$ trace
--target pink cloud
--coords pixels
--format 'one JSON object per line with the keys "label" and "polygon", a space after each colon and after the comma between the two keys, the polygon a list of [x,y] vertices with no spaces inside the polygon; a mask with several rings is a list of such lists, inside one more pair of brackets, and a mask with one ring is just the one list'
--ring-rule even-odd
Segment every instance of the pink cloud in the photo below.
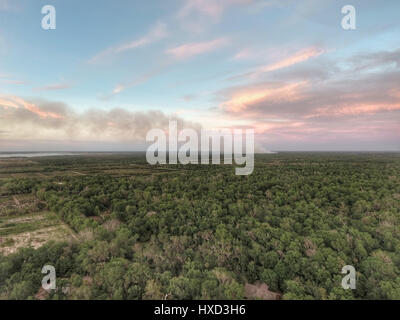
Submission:
{"label": "pink cloud", "polygon": [[125,43],[119,46],[109,48],[99,53],[90,59],[88,63],[95,63],[107,57],[121,53],[126,51],[131,50],[142,47],[149,44],[156,42],[164,38],[168,35],[167,29],[165,24],[161,22],[157,22],[156,25],[151,28],[147,34],[140,38],[131,42]]}
{"label": "pink cloud", "polygon": [[393,149],[393,146],[390,141],[400,138],[399,124],[394,121],[393,122],[385,121],[386,122],[375,121],[369,117],[367,122],[365,119],[337,122],[314,122],[293,120],[280,124],[255,121],[253,125],[256,131],[258,141],[262,140],[265,145],[272,149],[281,148],[285,145],[292,149],[297,149],[309,146],[317,146],[322,149],[333,150],[331,149],[345,150],[347,149],[356,150],[362,143],[361,150],[367,145],[375,146],[374,141],[381,141],[383,150],[385,147],[385,143]]}
{"label": "pink cloud", "polygon": [[18,104],[17,104],[12,101],[6,99],[0,98],[0,106],[1,106],[6,109],[8,109],[10,107],[14,108],[18,108]]}
{"label": "pink cloud", "polygon": [[203,33],[207,30],[214,24],[220,22],[223,15],[229,8],[241,5],[248,5],[256,2],[253,0],[183,0],[183,6],[178,10],[177,17],[180,23],[182,29],[186,32],[190,31],[192,33]]}
{"label": "pink cloud", "polygon": [[325,51],[321,49],[316,47],[310,47],[297,52],[294,54],[275,63],[260,68],[257,72],[268,72],[273,71],[291,66],[295,64],[303,62],[320,55]]}
{"label": "pink cloud", "polygon": [[221,104],[221,108],[225,111],[234,113],[246,111],[248,109],[253,105],[262,101],[268,102],[291,101],[295,101],[301,99],[301,90],[306,84],[306,82],[298,82],[296,83],[292,83],[280,86],[281,87],[268,87],[245,88],[233,93],[232,97],[227,101]]}
{"label": "pink cloud", "polygon": [[1,106],[7,109],[8,107],[12,107],[17,109],[21,107],[22,107],[31,112],[37,115],[41,118],[50,118],[59,119],[63,118],[63,116],[57,113],[43,110],[34,104],[27,102],[24,100],[18,97],[7,97],[5,98],[0,98],[0,106]]}
{"label": "pink cloud", "polygon": [[153,77],[161,73],[167,66],[167,64],[164,65],[148,72],[129,82],[117,84],[113,90],[112,94],[117,94],[131,87],[133,87],[144,83],[148,81]]}
{"label": "pink cloud", "polygon": [[[315,47],[309,47],[298,51],[290,55],[286,55],[286,57],[275,62],[271,64],[263,65],[248,71],[228,78],[228,80],[236,80],[244,77],[249,79],[254,80],[258,78],[265,73],[266,73],[286,68],[306,61],[315,57],[317,57],[325,52],[325,50],[321,48]],[[271,58],[278,57],[277,59],[283,55],[282,50],[277,48],[265,50],[267,49],[244,48],[235,54],[232,58],[232,60],[257,60],[261,58],[264,59],[267,55]]]}
{"label": "pink cloud", "polygon": [[7,84],[12,84],[19,85],[26,84],[26,82],[22,80],[6,79],[1,79],[0,81]]}
{"label": "pink cloud", "polygon": [[232,59],[235,60],[242,60],[246,59],[259,58],[255,52],[252,49],[248,48],[244,48],[235,54]]}
{"label": "pink cloud", "polygon": [[281,128],[297,128],[302,127],[306,124],[304,122],[294,121],[288,121],[286,122],[281,123],[271,122],[255,122],[253,125],[254,129],[257,134],[261,134],[274,130]]}
{"label": "pink cloud", "polygon": [[39,117],[44,118],[48,118],[61,119],[62,117],[62,116],[58,114],[53,112],[49,112],[41,110],[40,108],[33,104],[27,104],[26,103],[25,108],[33,113],[37,114]]}
{"label": "pink cloud", "polygon": [[344,116],[351,115],[370,114],[374,114],[383,111],[389,111],[400,110],[400,104],[368,104],[364,103],[362,104],[356,104],[340,106],[330,107],[317,108],[312,114],[304,116],[307,118],[314,118],[324,116],[324,117],[329,116]]}
{"label": "pink cloud", "polygon": [[182,18],[186,17],[194,13],[198,13],[218,19],[229,6],[240,4],[247,4],[252,2],[252,0],[186,0],[184,6],[179,10],[178,15],[181,19]]}
{"label": "pink cloud", "polygon": [[229,43],[229,39],[225,38],[218,38],[213,40],[204,42],[189,43],[173,48],[167,50],[166,53],[172,56],[177,59],[185,59],[201,54],[209,52],[216,50],[225,46]]}

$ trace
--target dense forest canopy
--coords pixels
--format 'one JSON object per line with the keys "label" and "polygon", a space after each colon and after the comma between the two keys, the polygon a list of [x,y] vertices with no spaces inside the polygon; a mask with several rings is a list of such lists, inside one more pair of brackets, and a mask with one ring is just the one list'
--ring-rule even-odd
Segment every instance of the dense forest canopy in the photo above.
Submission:
{"label": "dense forest canopy", "polygon": [[[2,197],[29,195],[36,199],[34,211],[46,210],[54,213],[72,229],[74,236],[64,241],[50,241],[36,249],[23,247],[14,253],[0,256],[0,297],[4,299],[39,299],[43,265],[53,265],[57,273],[57,289],[43,295],[46,299],[233,299],[258,298],[248,294],[249,288],[263,284],[268,292],[284,299],[400,299],[400,154],[279,153],[267,155],[257,155],[254,172],[248,176],[235,176],[234,167],[227,165],[180,165],[148,166],[141,155],[78,156],[38,158],[27,166],[11,161],[0,165],[0,192]],[[357,290],[343,290],[341,269],[346,265],[354,266],[357,273]],[[8,208],[0,216],[18,216],[21,209]],[[9,173],[20,174],[20,178],[6,177]]]}

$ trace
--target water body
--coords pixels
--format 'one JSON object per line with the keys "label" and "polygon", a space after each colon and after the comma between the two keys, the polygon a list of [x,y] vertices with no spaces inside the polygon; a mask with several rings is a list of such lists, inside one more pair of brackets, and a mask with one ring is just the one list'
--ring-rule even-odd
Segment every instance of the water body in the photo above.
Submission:
{"label": "water body", "polygon": [[11,153],[7,153],[3,152],[2,154],[0,151],[0,158],[25,158],[38,157],[57,156],[74,155],[78,155],[75,153],[55,153],[35,152],[29,152]]}

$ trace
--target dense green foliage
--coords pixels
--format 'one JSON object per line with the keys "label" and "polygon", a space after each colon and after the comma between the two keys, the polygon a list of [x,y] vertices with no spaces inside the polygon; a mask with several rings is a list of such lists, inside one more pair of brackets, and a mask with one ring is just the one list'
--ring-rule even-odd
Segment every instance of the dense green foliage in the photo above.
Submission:
{"label": "dense green foliage", "polygon": [[[77,234],[78,239],[65,243],[50,242],[36,250],[25,248],[12,255],[0,258],[0,297],[11,299],[33,299],[41,285],[41,268],[47,264],[55,265],[58,290],[47,297],[57,299],[241,299],[245,297],[245,283],[266,283],[271,291],[282,293],[284,299],[400,299],[400,158],[398,154],[288,154],[257,156],[255,171],[249,176],[235,176],[232,166],[168,166],[151,168],[153,174],[125,174],[122,169],[139,163],[139,168],[150,169],[139,159],[126,156],[102,158],[66,157],[62,159],[43,158],[37,161],[49,172],[53,168],[66,172],[74,165],[87,175],[58,174],[46,179],[28,178],[0,180],[2,194],[32,193],[50,210],[56,212]],[[357,290],[344,290],[341,286],[341,270],[344,265],[353,265],[357,272]],[[109,168],[114,169],[113,174],[104,173]]]}

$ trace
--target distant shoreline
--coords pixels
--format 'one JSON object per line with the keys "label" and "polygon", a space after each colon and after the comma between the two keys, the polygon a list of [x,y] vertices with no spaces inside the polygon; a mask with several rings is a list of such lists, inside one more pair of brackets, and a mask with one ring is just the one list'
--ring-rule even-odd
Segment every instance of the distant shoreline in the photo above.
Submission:
{"label": "distant shoreline", "polygon": [[38,157],[57,156],[76,155],[80,154],[78,153],[59,153],[55,152],[51,153],[41,152],[15,152],[17,153],[0,152],[0,158],[25,158]]}
{"label": "distant shoreline", "polygon": [[[82,151],[48,152],[44,151],[30,152],[18,151],[16,152],[0,151],[0,159],[9,158],[22,158],[45,157],[68,156],[100,155],[135,154],[145,154],[147,151]],[[311,153],[320,154],[382,154],[388,154],[386,153],[396,154],[400,153],[400,151],[390,151],[392,150],[384,151],[322,151],[298,151],[276,150],[278,151],[260,152],[256,152],[255,155],[264,155],[271,154],[269,155],[280,154],[313,154]]]}
{"label": "distant shoreline", "polygon": [[145,151],[92,151],[60,152],[48,152],[44,151],[32,152],[0,152],[0,158],[24,158],[41,157],[64,156],[73,156],[96,155],[102,155],[123,154],[145,154]]}

